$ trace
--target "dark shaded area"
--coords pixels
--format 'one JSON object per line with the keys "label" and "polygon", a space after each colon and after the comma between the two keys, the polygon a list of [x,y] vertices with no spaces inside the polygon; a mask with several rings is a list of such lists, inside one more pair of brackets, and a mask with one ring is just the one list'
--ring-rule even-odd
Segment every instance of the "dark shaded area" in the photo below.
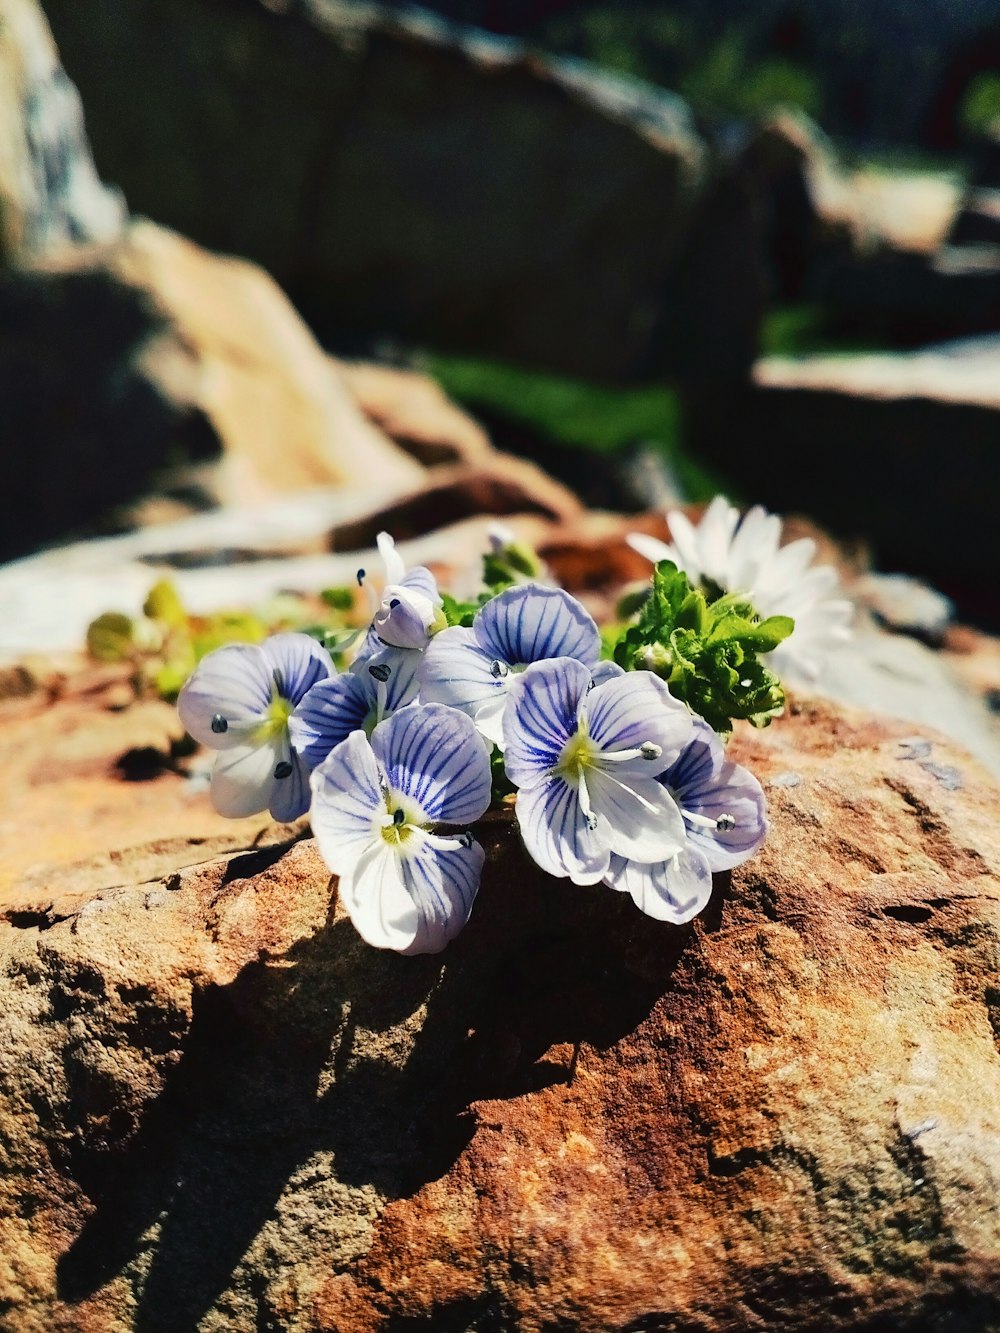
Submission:
{"label": "dark shaded area", "polygon": [[[372,1184],[388,1199],[407,1196],[448,1170],[477,1129],[470,1103],[480,1098],[517,1096],[571,1077],[573,1066],[541,1058],[553,1044],[586,1042],[604,1048],[635,1028],[666,989],[691,932],[662,926],[641,916],[626,896],[547,881],[527,863],[516,882],[486,874],[473,921],[446,957],[408,959],[365,948],[348,922],[332,923],[274,964],[251,963],[231,985],[199,991],[180,1059],[132,1135],[75,1138],[66,1149],[70,1168],[96,1209],[59,1264],[59,1295],[72,1303],[92,1294],[137,1258],[145,1231],[160,1217],[160,1231],[134,1326],[139,1333],[188,1333],[212,1306],[295,1172],[318,1150],[333,1150],[337,1179],[348,1186]],[[355,1052],[359,1031],[388,1034],[427,1001],[427,1013],[400,1066]],[[266,849],[234,860],[230,883],[265,870],[276,852]],[[493,1329],[489,1304],[443,1315],[444,1321],[478,1315]],[[509,839],[510,832],[485,827],[483,842]],[[80,1089],[81,1105],[91,1114],[95,1089]],[[332,1060],[333,1084],[321,1094]]]}
{"label": "dark shaded area", "polygon": [[214,456],[218,446],[195,413],[180,423],[176,407],[165,402],[141,371],[139,356],[160,327],[158,316],[137,292],[100,273],[6,273],[0,283],[0,479],[4,520],[0,533],[0,560],[66,536],[113,507],[149,490],[158,471],[182,457],[197,460]]}
{"label": "dark shaded area", "polygon": [[996,579],[1000,571],[1000,553],[995,534],[995,496],[1000,477],[997,415],[991,408],[927,398],[879,398],[829,391],[707,384],[688,389],[685,406],[690,437],[697,452],[730,474],[738,488],[781,514],[809,508],[810,515],[841,538],[869,540],[876,567],[923,576],[952,597],[962,618],[987,626],[1000,624]]}

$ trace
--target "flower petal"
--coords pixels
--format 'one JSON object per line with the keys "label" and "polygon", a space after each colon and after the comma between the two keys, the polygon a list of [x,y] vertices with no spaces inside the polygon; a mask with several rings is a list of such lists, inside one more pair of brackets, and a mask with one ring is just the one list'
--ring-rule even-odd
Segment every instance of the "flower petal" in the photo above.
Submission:
{"label": "flower petal", "polygon": [[377,534],[376,544],[385,569],[385,581],[388,585],[401,582],[405,573],[405,565],[395,546],[395,542],[392,536],[386,530]]}
{"label": "flower petal", "polygon": [[692,735],[692,718],[686,707],[674,697],[661,679],[649,672],[633,672],[614,677],[595,687],[587,697],[588,726],[589,734],[602,751],[611,752],[635,749],[647,743],[655,745],[660,753],[654,762],[640,757],[615,763],[615,769],[619,774],[634,773],[644,778],[656,776],[673,762]]}
{"label": "flower petal", "polygon": [[303,816],[309,809],[311,796],[309,778],[310,774],[309,765],[292,749],[287,736],[282,738],[281,755],[273,771],[274,782],[272,787],[269,808],[272,817],[279,822],[290,822]]}
{"label": "flower petal", "polygon": [[557,657],[571,657],[589,664],[596,663],[600,654],[600,637],[595,621],[580,603],[565,591],[529,583],[507,589],[486,603],[476,615],[473,625],[475,635],[489,659],[497,659],[510,665],[522,665]]}
{"label": "flower petal", "polygon": [[508,705],[503,718],[505,745],[504,762],[507,775],[516,786],[523,787],[541,780],[558,762],[568,739],[576,734],[578,709],[591,684],[591,668],[571,658],[558,658],[530,665],[511,685]]}
{"label": "flower petal", "polygon": [[[748,770],[728,759],[721,741],[711,727],[697,718],[694,739],[660,780],[673,792],[682,812],[709,820],[714,827],[705,827],[687,820],[688,841],[705,856],[712,872],[720,872],[742,864],[762,845],[767,833],[765,797],[759,782]],[[717,822],[726,815],[732,819],[733,827],[727,818],[720,829]]]}
{"label": "flower petal", "polygon": [[605,882],[618,891],[628,892],[639,909],[651,918],[675,924],[682,924],[690,920],[708,904],[712,890],[712,877],[706,859],[699,850],[689,845],[673,857],[656,865],[641,864],[616,856],[612,857],[610,871]]}
{"label": "flower petal", "polygon": [[[202,660],[181,690],[177,705],[182,724],[197,741],[214,749],[229,749],[247,744],[249,734],[266,714],[272,700],[273,680],[270,664],[259,645],[231,644],[215,650]],[[213,721],[219,718],[225,721],[226,729],[220,732],[213,729]]]}
{"label": "flower petal", "polygon": [[616,765],[613,772],[597,767],[587,769],[586,778],[593,812],[607,844],[615,853],[642,862],[661,861],[675,854],[686,842],[685,826],[676,803],[656,778],[617,772],[625,765]]}
{"label": "flower petal", "polygon": [[594,686],[602,684],[609,680],[618,678],[626,674],[623,668],[613,661],[598,661],[593,667],[591,675]]}
{"label": "flower petal", "polygon": [[493,674],[491,669],[493,660],[481,646],[472,628],[450,627],[433,636],[425,651],[418,670],[419,692],[422,701],[446,704],[474,716],[482,705],[495,698],[505,698],[506,689],[505,680]]}
{"label": "flower petal", "polygon": [[369,843],[350,867],[339,876],[338,897],[363,940],[372,946],[404,952],[409,950],[416,940],[421,925],[418,909],[404,882],[400,855],[394,847],[380,838]]}
{"label": "flower petal", "polygon": [[484,814],[491,801],[491,779],[489,754],[473,723],[464,713],[441,704],[415,704],[396,713],[373,730],[371,743],[376,759],[384,769],[389,785],[417,803],[430,821],[462,824],[473,822]]}
{"label": "flower petal", "polygon": [[282,742],[276,738],[262,744],[244,745],[226,750],[219,755],[212,771],[210,793],[213,807],[225,817],[238,818],[258,813],[269,808],[275,786],[274,769],[284,759]]}
{"label": "flower petal", "polygon": [[297,705],[312,686],[334,674],[335,670],[330,654],[312,636],[301,633],[284,633],[271,636],[262,643],[261,649],[270,667],[279,695]]}
{"label": "flower petal", "polygon": [[375,821],[387,812],[378,767],[369,742],[361,731],[356,731],[332,750],[324,762],[314,770],[311,779],[312,794],[311,823],[321,855],[334,874],[346,875],[377,836]]}
{"label": "flower petal", "polygon": [[641,533],[631,533],[626,536],[626,543],[639,554],[655,564],[663,560],[670,560],[677,564],[677,554],[672,546],[650,535]]}
{"label": "flower petal", "polygon": [[542,869],[557,877],[569,877],[577,885],[597,883],[606,875],[611,859],[606,837],[601,829],[590,828],[580,805],[577,789],[559,775],[553,775],[518,792],[515,811],[525,845],[530,855]]}
{"label": "flower petal", "polygon": [[440,952],[461,930],[468,921],[479,886],[485,853],[477,842],[447,851],[438,850],[422,840],[418,829],[410,835],[417,849],[410,853],[408,842],[401,864],[404,883],[417,912],[418,922],[412,941],[402,952],[416,954]]}
{"label": "flower petal", "polygon": [[297,706],[288,723],[292,744],[311,770],[323,761],[333,748],[342,742],[354,731],[363,727],[373,703],[360,677],[349,673],[318,682]]}

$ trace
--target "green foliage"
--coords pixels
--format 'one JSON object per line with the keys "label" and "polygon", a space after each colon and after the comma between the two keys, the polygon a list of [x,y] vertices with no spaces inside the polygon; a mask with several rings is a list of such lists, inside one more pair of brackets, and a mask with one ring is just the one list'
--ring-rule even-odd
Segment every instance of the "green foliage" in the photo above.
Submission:
{"label": "green foliage", "polygon": [[135,619],[115,611],[100,614],[88,628],[86,639],[89,655],[101,661],[131,662],[134,667],[134,684],[138,691],[151,690],[165,699],[173,701],[200,659],[217,648],[233,642],[259,643],[270,634],[284,630],[297,630],[312,634],[335,653],[358,636],[358,629],[346,627],[343,611],[353,610],[354,598],[349,589],[347,599],[339,595],[342,590],[332,589],[318,599],[286,595],[275,597],[256,609],[224,609],[207,616],[192,615],[184,606],[174,584],[162,579],[151,588],[143,607],[143,616]]}
{"label": "green foliage", "polygon": [[637,441],[649,442],[661,450],[692,500],[708,500],[722,488],[717,477],[687,455],[683,447],[680,403],[677,392],[661,383],[612,387],[483,359],[435,354],[428,358],[428,369],[451,396],[472,410],[487,408],[529,425],[552,440],[600,453],[612,453]]}
{"label": "green foliage", "polygon": [[734,719],[743,719],[760,728],[783,710],[784,694],[779,680],[757,657],[771,651],[791,633],[795,625],[790,617],[773,616],[763,621],[739,594],[730,594],[709,602],[701,589],[693,588],[685,575],[671,561],[661,561],[654,571],[650,593],[641,607],[636,622],[621,633],[614,650],[614,660],[625,669],[651,669],[669,684],[671,692],[722,734],[730,732]]}
{"label": "green foliage", "polygon": [[87,649],[91,656],[100,661],[109,662],[130,660],[134,650],[135,626],[131,618],[123,614],[114,612],[106,612],[95,619],[88,627],[86,638]]}
{"label": "green foliage", "polygon": [[976,75],[970,82],[962,98],[958,111],[958,118],[961,128],[969,134],[982,134],[1000,121],[1000,73],[993,71],[983,71]]}
{"label": "green foliage", "polygon": [[474,600],[459,601],[446,592],[442,592],[442,610],[448,626],[470,627],[477,612],[497,594],[514,585],[539,577],[542,572],[542,565],[536,553],[526,545],[517,541],[488,550],[483,557],[483,589]]}

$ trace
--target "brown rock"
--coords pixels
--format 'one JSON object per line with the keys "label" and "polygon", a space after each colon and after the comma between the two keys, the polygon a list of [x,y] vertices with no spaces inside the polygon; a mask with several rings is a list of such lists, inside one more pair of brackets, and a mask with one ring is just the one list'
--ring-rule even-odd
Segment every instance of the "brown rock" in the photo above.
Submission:
{"label": "brown rock", "polygon": [[109,240],[119,235],[126,219],[122,200],[98,180],[86,137],[79,94],[62,67],[45,16],[35,0],[0,0],[0,267],[67,244],[89,240]]}
{"label": "brown rock", "polygon": [[337,362],[338,372],[366,417],[405,450],[427,466],[446,463],[482,463],[491,455],[492,449],[488,435],[470,416],[451,401],[436,381],[422,373],[369,363]]}
{"label": "brown rock", "polygon": [[273,280],[252,265],[214,255],[150,223],[136,223],[120,245],[64,252],[59,258],[9,277],[0,290],[0,398],[4,403],[3,440],[4,554],[40,544],[161,483],[167,466],[223,458],[210,474],[182,474],[179,481],[207,489],[206,501],[251,502],[276,493],[334,483],[390,493],[421,478],[424,470],[365,419],[333,367]]}
{"label": "brown rock", "polygon": [[[0,1143],[0,1300],[11,1330],[280,1328],[341,1333],[408,1328],[740,1331],[755,1328],[988,1330],[1000,1316],[1000,1065],[996,976],[1000,923],[995,785],[940,738],[805,699],[767,732],[739,735],[733,751],[760,775],[769,795],[772,835],[760,856],[719,882],[707,913],[678,930],[644,919],[622,895],[545,879],[525,860],[508,817],[481,826],[489,864],[470,927],[444,957],[407,960],[366,948],[334,906],[326,873],[310,840],[191,865],[144,884],[89,870],[84,893],[67,870],[34,916],[6,907],[1,927]],[[182,778],[169,772],[149,781],[167,803]]]}

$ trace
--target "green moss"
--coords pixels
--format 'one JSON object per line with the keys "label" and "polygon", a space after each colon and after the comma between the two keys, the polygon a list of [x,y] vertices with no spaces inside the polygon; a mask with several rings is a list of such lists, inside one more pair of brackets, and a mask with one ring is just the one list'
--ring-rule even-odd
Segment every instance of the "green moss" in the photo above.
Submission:
{"label": "green moss", "polygon": [[485,407],[533,427],[536,431],[556,441],[600,453],[612,453],[639,440],[658,446],[692,500],[708,499],[720,489],[719,479],[684,452],[680,403],[675,391],[663,383],[612,387],[484,359],[432,353],[427,359],[427,368],[449,394],[472,411]]}

